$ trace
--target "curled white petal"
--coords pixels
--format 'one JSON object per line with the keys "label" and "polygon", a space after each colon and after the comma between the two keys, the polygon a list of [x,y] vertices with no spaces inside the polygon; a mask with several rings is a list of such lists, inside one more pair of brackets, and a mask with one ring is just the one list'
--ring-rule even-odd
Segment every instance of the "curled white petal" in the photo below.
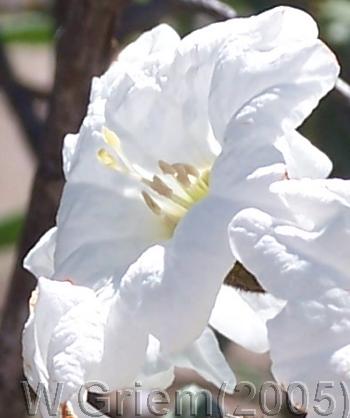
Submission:
{"label": "curled white petal", "polygon": [[332,170],[332,163],[328,157],[320,150],[311,144],[311,142],[296,131],[292,131],[285,136],[285,137],[278,140],[276,145],[283,154],[287,166],[288,178],[327,178]]}
{"label": "curled white petal", "polygon": [[56,245],[57,227],[53,227],[43,235],[33,248],[29,252],[26,256],[23,262],[23,266],[33,274],[37,277],[51,277],[54,273],[54,256]]}
{"label": "curled white petal", "polygon": [[[318,402],[321,393],[326,390],[335,401],[330,407],[328,416],[335,418],[343,415],[347,395],[340,386],[350,387],[349,345],[350,331],[350,299],[349,292],[341,289],[332,289],[319,298],[304,301],[290,300],[280,315],[268,323],[269,335],[273,365],[272,369],[276,378],[287,387],[291,382],[302,382],[309,394],[308,416],[315,418],[320,415],[317,410],[325,411],[328,407],[327,403]],[[293,394],[295,404],[302,404],[302,393],[296,389]]]}
{"label": "curled white petal", "polygon": [[267,334],[266,321],[274,317],[283,308],[283,303],[269,295],[256,295],[237,290],[224,284],[221,288],[210,318],[210,324],[227,338],[244,347],[252,351],[260,353],[265,352],[269,349],[269,344]]}

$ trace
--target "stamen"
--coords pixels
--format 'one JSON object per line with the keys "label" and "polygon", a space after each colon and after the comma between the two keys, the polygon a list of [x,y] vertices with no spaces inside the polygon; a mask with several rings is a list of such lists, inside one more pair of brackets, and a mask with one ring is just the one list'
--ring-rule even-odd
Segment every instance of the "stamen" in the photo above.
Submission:
{"label": "stamen", "polygon": [[191,199],[191,197],[187,192],[187,197],[188,195],[189,199],[186,199],[174,194],[172,198],[172,200],[182,208],[187,210],[192,206],[193,202]]}
{"label": "stamen", "polygon": [[[117,155],[117,159],[107,151],[103,150],[102,158],[100,158],[100,162],[101,162],[108,167],[115,169],[124,173],[130,173],[128,174],[139,176],[136,169],[134,169],[132,165],[128,159],[123,152],[121,143],[119,137],[112,131],[105,127],[103,127],[102,131],[104,140],[113,150]],[[106,158],[107,163],[103,162]]]}
{"label": "stamen", "polygon": [[142,195],[144,200],[146,204],[152,212],[156,214],[156,215],[160,215],[162,212],[161,208],[157,205],[157,204],[147,192],[143,191],[142,190]]}
{"label": "stamen", "polygon": [[162,217],[163,222],[169,227],[171,231],[174,231],[177,225],[181,218],[177,216],[169,214],[164,214]]}
{"label": "stamen", "polygon": [[150,187],[160,195],[170,200],[177,205],[178,205],[177,209],[188,209],[191,207],[192,203],[191,199],[186,198],[186,196],[189,196],[187,192],[183,190],[185,193],[185,198],[178,195],[168,186],[158,176],[154,176],[152,182],[146,179],[142,181]]}
{"label": "stamen", "polygon": [[116,158],[110,154],[107,150],[103,149],[100,149],[97,153],[97,157],[100,162],[101,163],[107,167],[116,170],[118,170],[118,164]]}
{"label": "stamen", "polygon": [[147,206],[152,212],[160,217],[161,221],[168,226],[169,232],[173,232],[177,225],[191,207],[207,195],[209,186],[209,170],[200,170],[188,163],[178,163],[170,164],[162,160],[157,161],[162,174],[151,176],[151,173],[129,160],[127,155],[124,154],[122,144],[116,133],[103,126],[102,133],[104,141],[107,145],[107,149],[102,148],[97,151],[97,158],[102,164],[111,169],[116,170],[141,182],[147,185],[152,191],[142,191],[142,196]]}
{"label": "stamen", "polygon": [[154,176],[153,179],[152,185],[151,187],[158,193],[168,198],[172,198],[173,194],[173,193],[172,189],[165,184],[158,176]]}
{"label": "stamen", "polygon": [[176,170],[176,178],[181,185],[185,187],[190,187],[191,185],[191,183],[188,177],[188,174],[183,164],[176,163],[171,166]]}
{"label": "stamen", "polygon": [[158,164],[163,173],[166,174],[174,175],[176,174],[176,170],[169,164],[164,161],[160,160],[159,162],[158,160]]}
{"label": "stamen", "polygon": [[200,176],[200,172],[193,166],[189,164],[183,164],[184,169],[186,170],[187,174],[197,178]]}
{"label": "stamen", "polygon": [[119,153],[121,150],[121,144],[119,139],[117,135],[112,131],[105,127],[103,129],[103,136],[106,143],[114,149],[118,151]]}
{"label": "stamen", "polygon": [[157,192],[160,195],[170,199],[173,197],[173,193],[172,189],[165,184],[158,176],[154,176],[152,181],[151,181],[147,179],[143,178],[142,181],[153,190]]}
{"label": "stamen", "polygon": [[161,177],[154,175],[152,182],[146,178],[141,178],[144,183],[159,195],[159,199],[157,196],[152,197],[146,192],[142,192],[143,197],[147,205],[155,214],[160,215],[162,222],[166,224],[172,233],[176,226],[190,208],[208,194],[209,184],[209,170],[204,170],[200,171],[189,164],[176,163],[171,165],[163,161],[159,161],[158,163],[164,175],[171,177]]}

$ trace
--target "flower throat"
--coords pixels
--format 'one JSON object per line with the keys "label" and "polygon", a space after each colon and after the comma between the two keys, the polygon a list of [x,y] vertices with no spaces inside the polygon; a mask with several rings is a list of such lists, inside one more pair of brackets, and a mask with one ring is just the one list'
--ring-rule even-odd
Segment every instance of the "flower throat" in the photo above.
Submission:
{"label": "flower throat", "polygon": [[144,185],[144,189],[141,194],[145,203],[149,209],[165,223],[168,228],[171,235],[179,222],[192,206],[207,196],[209,189],[210,168],[198,169],[190,164],[182,163],[175,163],[171,164],[161,160],[157,162],[161,173],[152,175],[146,172],[136,165],[130,162],[123,152],[120,141],[116,134],[108,129],[104,127],[103,136],[106,144],[112,149],[113,153],[111,153],[102,147],[97,153],[97,157],[101,164],[109,168],[137,178]]}

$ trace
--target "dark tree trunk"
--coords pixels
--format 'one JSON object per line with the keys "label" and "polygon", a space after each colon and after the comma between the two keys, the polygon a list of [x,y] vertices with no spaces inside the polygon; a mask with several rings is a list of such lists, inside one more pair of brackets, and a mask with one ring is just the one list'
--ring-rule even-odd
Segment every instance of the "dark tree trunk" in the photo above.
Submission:
{"label": "dark tree trunk", "polygon": [[24,323],[27,317],[27,302],[31,292],[35,285],[35,279],[22,268],[23,257],[45,231],[54,224],[57,208],[63,185],[61,156],[62,142],[66,133],[77,131],[86,111],[92,77],[100,74],[106,69],[115,51],[115,43],[112,42],[116,24],[125,5],[126,0],[71,0],[64,26],[60,29],[57,44],[57,66],[54,86],[43,144],[38,163],[38,169],[34,181],[31,199],[22,238],[18,250],[18,257],[3,314],[3,319],[0,330],[0,415],[15,418],[23,418],[26,414],[25,404],[20,384],[22,379],[21,334]]}

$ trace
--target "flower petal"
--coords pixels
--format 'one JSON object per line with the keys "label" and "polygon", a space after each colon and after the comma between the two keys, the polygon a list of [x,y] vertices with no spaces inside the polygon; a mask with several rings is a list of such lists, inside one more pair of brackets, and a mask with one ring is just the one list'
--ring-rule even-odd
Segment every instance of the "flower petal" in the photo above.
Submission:
{"label": "flower petal", "polygon": [[[243,263],[247,269],[253,273],[267,290],[287,301],[285,308],[267,324],[273,364],[273,372],[277,380],[287,387],[289,383],[302,382],[311,397],[307,416],[315,417],[321,415],[317,410],[323,411],[327,408],[318,401],[326,389],[335,402],[328,415],[334,417],[341,416],[344,410],[344,400],[349,393],[350,373],[348,357],[349,353],[349,258],[348,254],[350,193],[349,182],[337,179],[330,180],[293,180],[274,183],[270,189],[283,203],[285,209],[284,216],[265,213],[255,209],[248,209],[241,212],[233,219],[230,230],[231,245],[234,253]],[[302,404],[303,399],[299,390],[295,390],[293,396],[295,404]]]}
{"label": "flower petal", "polygon": [[174,358],[174,362],[176,366],[195,370],[200,375],[207,381],[213,383],[219,390],[225,384],[224,390],[229,393],[233,393],[234,388],[236,384],[236,379],[233,372],[227,363],[213,331],[207,327],[203,332],[197,341],[196,341],[182,353]]}
{"label": "flower petal", "polygon": [[37,277],[51,277],[54,273],[54,254],[56,246],[57,227],[53,227],[43,235],[33,248],[29,252],[26,256],[23,262],[23,266],[34,275]]}
{"label": "flower petal", "polygon": [[58,383],[63,383],[62,402],[70,400],[73,395],[77,393],[87,380],[93,369],[100,363],[103,356],[104,348],[104,320],[99,303],[95,296],[93,296],[69,310],[66,314],[61,317],[57,325],[53,330],[48,349],[48,356],[47,360],[49,377],[49,385],[50,393],[55,394]]}
{"label": "flower petal", "polygon": [[62,283],[49,280],[42,277],[38,281],[38,286],[30,302],[30,315],[24,328],[22,341],[23,347],[24,371],[30,385],[36,390],[39,383],[47,384],[49,377],[47,367],[48,349],[53,330],[59,322],[62,316],[75,306],[86,300],[93,300],[94,294],[90,289],[73,286],[69,283]]}
{"label": "flower petal", "polygon": [[118,56],[118,60],[124,64],[132,65],[133,66],[138,65],[143,66],[145,62],[154,54],[170,51],[177,47],[180,41],[180,37],[173,28],[166,24],[160,24],[151,30],[144,33],[135,41],[122,50]]}
{"label": "flower petal", "polygon": [[[223,199],[208,197],[192,209],[178,225],[173,238],[165,247],[157,246],[151,248],[143,254],[135,265],[131,267],[121,283],[121,295],[128,305],[139,305],[140,319],[150,327],[149,332],[159,339],[165,351],[173,352],[184,349],[191,342],[199,337],[206,326],[218,292],[225,277],[234,264],[234,260],[227,241],[227,228],[232,212],[232,201]],[[174,328],[179,331],[174,334]]]}
{"label": "flower petal", "polygon": [[41,278],[39,282],[39,293],[38,300],[32,309],[23,334],[23,353],[25,374],[34,390],[37,390],[39,382],[47,388],[52,399],[56,392],[58,383],[63,384],[60,403],[72,400],[89,381],[101,381],[111,390],[128,387],[132,384],[141,368],[145,358],[148,335],[135,324],[130,328],[130,320],[133,320],[132,313],[124,308],[122,303],[117,295],[111,298],[110,292],[100,291],[97,295],[88,288]]}
{"label": "flower petal", "polygon": [[161,345],[158,339],[157,339],[151,335],[149,335],[146,357],[146,359],[141,372],[138,376],[136,380],[141,383],[143,389],[155,389],[153,388],[166,389],[173,383],[175,376],[174,369],[175,365],[173,363],[161,350]]}
{"label": "flower petal", "polygon": [[64,144],[62,152],[63,163],[63,167],[65,178],[68,179],[71,168],[75,158],[74,156],[79,139],[79,134],[67,134],[65,138],[64,139]]}
{"label": "flower petal", "polygon": [[[106,126],[119,136],[125,155],[135,164],[152,173],[159,171],[158,163],[161,159],[171,163],[187,163],[200,167],[208,167],[215,156],[212,149],[212,141],[206,106],[207,102],[202,95],[198,98],[192,93],[205,89],[208,84],[205,69],[197,66],[195,62],[188,68],[180,66],[175,66],[169,70],[166,63],[160,62],[157,67],[166,66],[156,72],[149,68],[132,75],[127,73],[113,84],[106,99]],[[133,115],[132,124],[129,115]]]}
{"label": "flower petal", "polygon": [[[115,63],[110,72],[113,76],[113,85],[106,94],[106,121],[109,128],[117,133],[121,140],[126,154],[136,163],[146,169],[154,171],[159,160],[189,163],[201,166],[210,164],[215,154],[216,147],[208,120],[208,98],[213,70],[218,55],[229,37],[231,41],[230,47],[235,52],[238,44],[247,49],[258,49],[264,47],[272,48],[289,40],[297,41],[317,38],[317,28],[314,22],[307,14],[291,8],[277,8],[259,16],[248,19],[234,19],[209,26],[194,32],[177,44],[171,41],[167,53],[161,48],[161,54],[152,55],[141,68],[138,64],[133,70],[122,67],[123,59]],[[144,50],[149,51],[149,39],[153,40],[156,29],[142,36],[147,40]],[[299,33],[289,29],[296,24],[305,29]],[[100,83],[112,85],[107,75]],[[155,131],[157,135],[157,148],[154,147]],[[129,119],[129,114],[133,114],[133,124]],[[135,43],[131,46],[136,52]],[[164,116],[160,119],[159,112]],[[141,104],[143,111],[139,112]],[[141,39],[138,43],[142,45]]]}
{"label": "flower petal", "polygon": [[[234,203],[236,211],[254,205],[258,207],[268,207],[275,204],[269,192],[270,185],[275,182],[285,179],[287,170],[282,153],[272,146],[256,141],[252,146],[248,152],[244,152],[242,158],[246,163],[238,162],[239,157],[235,151],[241,146],[238,142],[235,147],[225,146],[222,152],[215,162],[210,179],[210,192],[214,195],[231,199]],[[231,164],[233,160],[236,164]],[[236,212],[232,211],[232,215]]]}
{"label": "flower petal", "polygon": [[[130,263],[136,260],[145,248],[162,240],[167,234],[166,228],[160,221],[147,207],[142,197],[142,186],[139,180],[115,170],[109,169],[99,162],[97,157],[98,151],[106,145],[103,138],[102,130],[104,118],[100,115],[101,111],[97,97],[90,107],[89,114],[85,119],[78,138],[75,138],[75,149],[66,169],[68,178],[62,197],[57,219],[56,245],[54,255],[54,278],[59,280],[70,278],[74,283],[98,287],[114,273],[120,272],[120,278]],[[41,243],[31,255],[41,248]],[[37,258],[41,256],[41,251]]]}
{"label": "flower petal", "polygon": [[211,382],[219,388],[225,383],[225,390],[232,393],[235,385],[235,378],[222,353],[214,333],[207,327],[203,332],[200,337],[179,353],[170,354],[163,352],[160,342],[151,335],[150,338],[147,353],[147,359],[143,368],[142,373],[137,380],[142,383],[142,388],[157,388],[166,389],[172,384],[175,377],[174,368],[177,367],[190,369],[195,371],[208,382]]}
{"label": "flower petal", "polygon": [[90,380],[96,380],[104,382],[111,391],[133,386],[134,382],[141,370],[145,361],[148,342],[148,334],[138,317],[135,314],[135,307],[133,306],[129,309],[117,293],[111,304],[111,308],[108,314],[108,318],[105,327],[105,340],[103,356],[100,363],[90,374]]}
{"label": "flower petal", "polygon": [[[230,229],[230,236],[233,253],[245,266],[252,273],[256,276],[266,290],[278,297],[287,299],[292,295],[297,298],[302,295],[314,295],[332,287],[348,287],[349,260],[346,243],[349,239],[349,201],[343,198],[349,196],[349,182],[338,180],[292,180],[275,183],[271,190],[284,201],[285,213],[280,209],[278,215],[265,213],[255,209],[248,209],[241,212],[233,219]],[[343,244],[340,249],[337,244],[340,240]]]}
{"label": "flower petal", "polygon": [[325,45],[317,39],[282,43],[276,45],[273,49],[249,50],[242,51],[238,46],[234,47],[234,38],[231,45],[229,40],[222,49],[220,59],[217,61],[213,76],[209,101],[209,114],[215,136],[221,143],[226,140],[235,141],[244,141],[247,147],[258,137],[269,138],[271,144],[284,134],[297,128],[317,105],[320,99],[333,88],[339,72],[339,68],[335,57]]}
{"label": "flower petal", "polygon": [[114,273],[116,277],[120,279],[127,268],[148,246],[161,241],[167,236],[166,227],[160,221],[147,207],[140,193],[127,196],[129,183],[121,175],[117,180],[114,191],[108,191],[97,185],[90,184],[70,183],[66,185],[59,210],[57,223],[58,227],[55,257],[55,273],[54,278],[61,279],[70,278],[75,283],[98,287]]}
{"label": "flower petal", "polygon": [[[316,39],[318,35],[318,29],[316,23],[309,14],[295,8],[294,7],[277,7],[255,16],[229,19],[223,22],[214,23],[199,29],[186,36],[179,46],[179,50],[182,56],[188,54],[188,58],[202,57],[206,59],[214,53],[217,53],[220,48],[228,38],[235,41],[245,49],[269,50],[283,43],[295,41],[304,41],[310,39]],[[296,26],[301,28],[300,32],[293,30]],[[203,59],[199,62],[203,63]]]}
{"label": "flower petal", "polygon": [[220,290],[213,310],[210,319],[210,325],[212,326],[226,337],[231,340],[254,352],[261,353],[266,352],[269,348],[269,343],[267,337],[266,321],[272,318],[282,309],[283,303],[270,295],[258,295],[251,293],[240,291],[228,286],[223,285]]}
{"label": "flower petal", "polygon": [[[350,297],[349,292],[341,289],[332,289],[319,298],[308,300],[290,300],[282,312],[274,319],[268,322],[269,338],[271,342],[271,356],[273,363],[273,373],[277,380],[287,386],[293,382],[302,382],[308,390],[310,403],[307,416],[314,418],[321,416],[316,410],[326,411],[329,402],[321,402],[316,400],[325,392],[335,399],[335,403],[327,415],[333,418],[343,416],[344,408],[348,394],[344,393],[341,384],[346,385],[349,391],[350,383],[349,341],[350,337]],[[301,390],[295,390],[293,396],[295,404],[302,404]]]}
{"label": "flower petal", "polygon": [[276,147],[281,151],[286,162],[288,175],[289,178],[327,178],[332,170],[332,163],[328,157],[321,151],[311,144],[311,142],[296,131],[292,131],[277,141]]}

